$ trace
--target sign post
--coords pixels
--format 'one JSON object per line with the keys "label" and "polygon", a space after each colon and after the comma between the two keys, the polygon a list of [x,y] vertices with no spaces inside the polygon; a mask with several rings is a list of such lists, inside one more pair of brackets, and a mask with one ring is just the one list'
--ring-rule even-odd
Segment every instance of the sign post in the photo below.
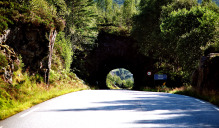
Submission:
{"label": "sign post", "polygon": [[155,84],[155,80],[166,81],[162,84],[163,86],[165,82],[166,85],[167,75],[165,74],[154,74],[154,86]]}
{"label": "sign post", "polygon": [[165,74],[155,74],[154,76],[154,80],[167,80],[167,75]]}

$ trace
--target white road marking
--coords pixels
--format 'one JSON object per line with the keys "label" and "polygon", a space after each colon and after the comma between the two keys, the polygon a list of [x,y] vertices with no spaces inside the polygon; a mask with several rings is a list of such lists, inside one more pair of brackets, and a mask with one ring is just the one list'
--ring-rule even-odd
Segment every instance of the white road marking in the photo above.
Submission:
{"label": "white road marking", "polygon": [[206,103],[200,100],[196,99],[196,101],[203,103]]}
{"label": "white road marking", "polygon": [[26,113],[20,116],[22,118],[35,111],[36,110],[40,108],[36,108],[34,109],[33,109]]}
{"label": "white road marking", "polygon": [[218,111],[219,111],[219,108],[213,107]]}

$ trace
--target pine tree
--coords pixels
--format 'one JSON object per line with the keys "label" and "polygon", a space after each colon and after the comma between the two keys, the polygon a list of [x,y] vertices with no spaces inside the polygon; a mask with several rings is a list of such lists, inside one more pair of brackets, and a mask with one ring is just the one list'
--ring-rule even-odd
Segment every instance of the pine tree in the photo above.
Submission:
{"label": "pine tree", "polygon": [[136,14],[135,1],[136,0],[126,0],[124,1],[123,12],[123,17],[125,24],[128,26],[129,30],[132,23],[132,17],[134,14],[135,12]]}

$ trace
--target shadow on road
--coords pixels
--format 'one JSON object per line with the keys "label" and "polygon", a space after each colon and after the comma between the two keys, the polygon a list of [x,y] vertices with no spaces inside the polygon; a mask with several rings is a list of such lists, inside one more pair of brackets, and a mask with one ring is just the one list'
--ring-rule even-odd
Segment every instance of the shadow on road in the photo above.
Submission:
{"label": "shadow on road", "polygon": [[92,102],[90,107],[84,108],[79,108],[61,109],[47,110],[53,112],[97,112],[113,112],[115,111],[119,114],[119,112],[128,112],[130,117],[125,117],[128,115],[124,115],[123,119],[124,118],[133,118],[132,122],[128,122],[131,124],[136,124],[136,126],[151,127],[195,127],[199,128],[204,127],[208,127],[219,128],[219,112],[211,104],[207,103],[203,103],[193,98],[179,95],[175,95],[164,93],[155,93],[151,92],[149,93],[133,91],[124,91],[125,95],[130,96],[130,97],[123,100],[114,100],[102,102]]}

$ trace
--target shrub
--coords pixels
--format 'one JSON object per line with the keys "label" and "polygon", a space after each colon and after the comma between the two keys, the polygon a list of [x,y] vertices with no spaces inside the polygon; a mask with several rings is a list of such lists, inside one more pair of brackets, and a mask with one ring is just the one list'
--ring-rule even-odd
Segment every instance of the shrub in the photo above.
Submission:
{"label": "shrub", "polygon": [[56,15],[55,10],[56,9],[51,8],[45,0],[32,0],[28,6],[27,6],[24,4],[20,4],[16,2],[6,2],[8,1],[1,2],[0,0],[0,35],[4,33],[2,32],[13,25],[22,24],[29,24],[37,26],[41,26],[45,27],[46,30],[55,29],[59,31],[61,31],[63,30],[65,26],[63,21],[60,17]]}
{"label": "shrub", "polygon": [[7,62],[6,56],[1,53],[0,54],[0,71],[4,66],[5,68],[8,64],[8,60]]}
{"label": "shrub", "polygon": [[57,49],[57,54],[61,54],[60,55],[64,61],[65,65],[65,69],[67,72],[70,71],[71,64],[73,60],[72,57],[73,59],[72,55],[73,56],[72,44],[71,44],[69,39],[65,38],[65,33],[63,32],[59,32],[59,33],[56,38],[56,42],[54,48]]}

